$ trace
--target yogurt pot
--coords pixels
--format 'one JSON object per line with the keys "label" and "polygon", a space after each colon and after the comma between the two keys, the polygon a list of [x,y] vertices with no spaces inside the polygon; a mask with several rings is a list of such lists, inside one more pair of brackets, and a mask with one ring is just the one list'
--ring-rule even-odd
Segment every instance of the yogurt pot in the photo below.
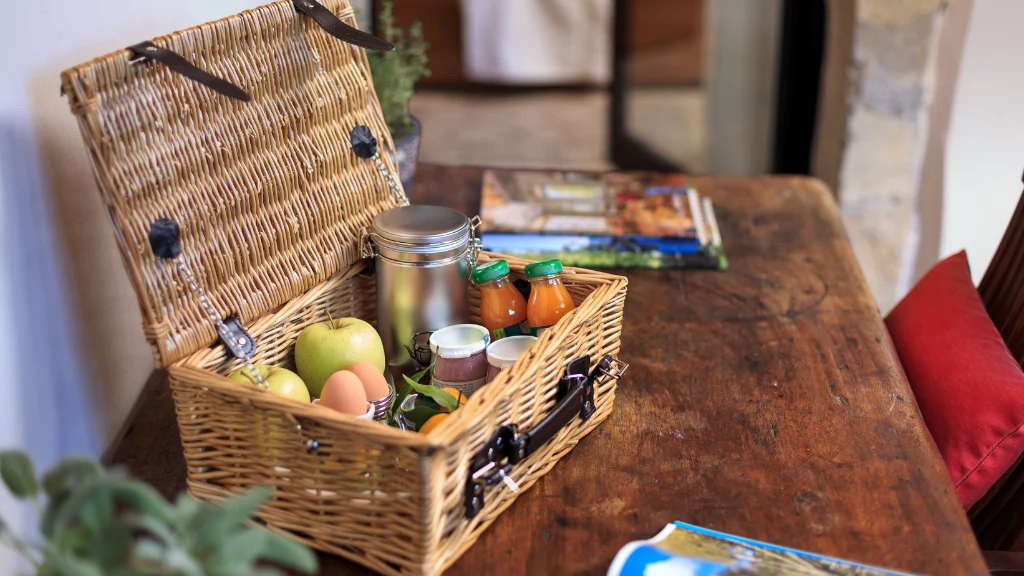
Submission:
{"label": "yogurt pot", "polygon": [[486,377],[487,384],[495,379],[500,372],[515,363],[521,355],[531,348],[539,338],[533,336],[521,335],[503,338],[489,345],[486,350],[486,356],[488,365]]}
{"label": "yogurt pot", "polygon": [[430,335],[429,343],[432,354],[431,377],[431,384],[436,387],[457,389],[464,395],[468,397],[486,382],[487,370],[486,349],[490,341],[489,331],[483,326],[471,324],[459,324],[441,329]]}

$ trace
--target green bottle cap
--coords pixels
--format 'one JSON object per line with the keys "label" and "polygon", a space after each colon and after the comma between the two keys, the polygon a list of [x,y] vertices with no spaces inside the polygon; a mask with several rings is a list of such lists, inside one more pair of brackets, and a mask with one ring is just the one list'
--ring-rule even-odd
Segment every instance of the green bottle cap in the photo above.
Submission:
{"label": "green bottle cap", "polygon": [[471,276],[474,283],[481,284],[493,281],[509,274],[510,272],[509,266],[505,260],[496,260],[480,265],[474,269]]}
{"label": "green bottle cap", "polygon": [[525,267],[525,273],[528,278],[542,277],[554,274],[559,274],[563,272],[563,268],[560,260],[549,260],[540,262],[533,263]]}

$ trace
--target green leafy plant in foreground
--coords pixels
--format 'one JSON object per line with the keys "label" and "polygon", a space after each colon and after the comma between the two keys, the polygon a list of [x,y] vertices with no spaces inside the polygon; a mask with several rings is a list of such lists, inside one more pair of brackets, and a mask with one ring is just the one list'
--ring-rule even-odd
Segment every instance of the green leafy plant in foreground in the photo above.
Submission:
{"label": "green leafy plant in foreground", "polygon": [[284,574],[280,567],[307,574],[317,571],[317,558],[308,548],[265,529],[244,524],[271,495],[271,488],[259,488],[231,498],[219,505],[201,502],[181,493],[173,505],[146,483],[130,478],[120,470],[107,471],[91,458],[75,457],[66,458],[39,479],[28,456],[21,451],[0,451],[0,477],[13,497],[33,502],[40,517],[41,544],[30,543],[18,535],[0,517],[0,543],[17,551],[33,565],[38,576],[271,576]]}
{"label": "green leafy plant in foreground", "polygon": [[430,45],[424,40],[422,23],[418,21],[412,22],[407,31],[395,25],[393,13],[394,2],[384,1],[377,22],[377,34],[395,46],[395,50],[391,52],[376,51],[367,53],[372,74],[375,91],[379,99],[386,123],[394,138],[399,138],[409,133],[413,127],[410,116],[409,103],[415,91],[415,85],[421,78],[430,76],[429,61],[426,52]]}

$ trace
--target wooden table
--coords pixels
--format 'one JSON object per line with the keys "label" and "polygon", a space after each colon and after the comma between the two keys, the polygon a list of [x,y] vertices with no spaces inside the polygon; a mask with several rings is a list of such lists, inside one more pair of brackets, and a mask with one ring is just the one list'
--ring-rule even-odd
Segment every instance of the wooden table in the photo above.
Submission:
{"label": "wooden table", "polygon": [[[799,178],[694,178],[694,184],[715,200],[730,263],[729,271],[631,271],[621,357],[632,365],[621,385],[614,414],[511,507],[452,568],[450,574],[603,574],[617,550],[628,541],[652,537],[667,523],[678,520],[747,537],[896,569],[932,574],[984,574],[985,564],[943,464],[923,423],[875,303],[860,272],[829,191],[817,181]],[[111,461],[124,464],[168,495],[184,490],[184,467],[167,383],[159,378],[148,385]],[[421,166],[413,196],[415,202],[445,204],[472,215],[478,211],[479,169]],[[366,571],[338,558],[322,555],[322,574],[354,574]]]}

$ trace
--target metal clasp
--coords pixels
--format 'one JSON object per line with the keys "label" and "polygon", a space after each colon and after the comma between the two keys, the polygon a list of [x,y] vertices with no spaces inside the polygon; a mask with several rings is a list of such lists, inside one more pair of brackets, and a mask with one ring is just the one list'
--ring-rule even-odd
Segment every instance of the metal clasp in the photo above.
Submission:
{"label": "metal clasp", "polygon": [[359,244],[360,254],[363,259],[371,259],[375,257],[374,247],[369,230],[364,230],[360,238]]}
{"label": "metal clasp", "polygon": [[601,373],[610,378],[617,380],[621,378],[625,374],[630,365],[612,356],[608,355],[598,365],[597,370]]}
{"label": "metal clasp", "polygon": [[481,228],[483,223],[480,215],[475,215],[470,220],[470,259],[469,263],[471,271],[476,268],[478,261],[479,254],[482,249],[482,241],[477,235],[477,231]]}
{"label": "metal clasp", "polygon": [[518,445],[519,436],[517,425],[502,425],[481,449],[470,463],[470,476],[465,488],[464,497],[467,518],[473,518],[483,509],[485,498],[484,493],[486,487],[502,482],[513,492],[519,492],[519,485],[509,475],[515,462],[512,452]]}

